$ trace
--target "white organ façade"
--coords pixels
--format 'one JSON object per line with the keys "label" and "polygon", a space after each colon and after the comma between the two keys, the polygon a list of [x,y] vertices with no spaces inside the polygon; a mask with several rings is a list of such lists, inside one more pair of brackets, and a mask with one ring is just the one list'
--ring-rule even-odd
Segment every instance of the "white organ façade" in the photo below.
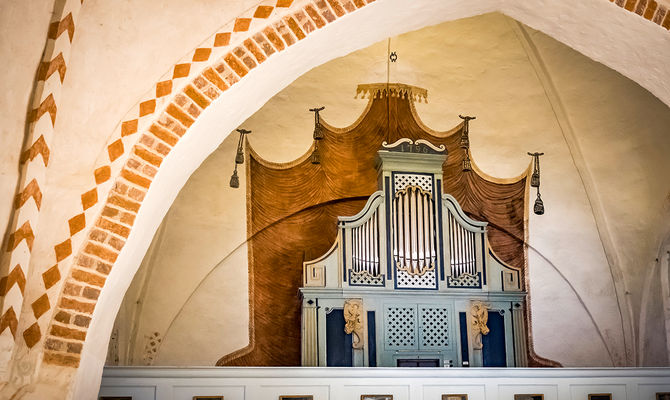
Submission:
{"label": "white organ fa\u00e7ade", "polygon": [[526,293],[520,287],[521,269],[503,263],[487,244],[487,222],[474,221],[465,214],[453,196],[442,193],[442,169],[447,157],[445,146],[437,147],[424,140],[402,139],[390,145],[383,143],[378,153],[378,190],[370,196],[364,208],[357,215],[338,217],[338,237],[329,251],[321,257],[303,264],[302,311],[302,366],[457,367],[461,366],[522,367],[527,365],[526,333],[524,315]]}

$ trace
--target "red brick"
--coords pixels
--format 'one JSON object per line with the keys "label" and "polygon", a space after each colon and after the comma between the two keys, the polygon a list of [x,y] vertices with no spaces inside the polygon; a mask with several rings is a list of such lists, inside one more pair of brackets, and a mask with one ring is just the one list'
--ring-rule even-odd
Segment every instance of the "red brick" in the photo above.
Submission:
{"label": "red brick", "polygon": [[113,237],[110,237],[108,242],[110,246],[114,247],[115,249],[120,251],[123,247],[125,243],[125,241],[116,237],[112,236]]}
{"label": "red brick", "polygon": [[148,189],[152,181],[135,173],[124,167],[121,172],[121,176],[128,181],[137,185]]}
{"label": "red brick", "polygon": [[82,294],[83,297],[89,299],[93,300],[97,300],[99,296],[100,292],[100,290],[94,288],[88,287],[84,287]]}
{"label": "red brick", "polygon": [[243,66],[232,53],[228,53],[224,58],[226,62],[238,76],[242,77],[246,75],[248,71],[247,71],[246,67]]}
{"label": "red brick", "polygon": [[344,16],[345,12],[345,11],[337,0],[327,0],[330,6],[338,17]]}
{"label": "red brick", "polygon": [[81,341],[85,340],[86,336],[86,332],[78,330],[68,328],[57,325],[52,325],[50,333],[51,335],[67,339],[81,340]]}
{"label": "red brick", "polygon": [[128,196],[133,199],[139,201],[143,201],[144,198],[146,194],[147,193],[143,191],[136,188],[131,188],[128,193]]}
{"label": "red brick", "polygon": [[310,5],[308,5],[305,9],[305,10],[309,16],[314,22],[315,23],[317,28],[322,28],[326,24],[324,20],[321,16],[316,9],[315,9]]}
{"label": "red brick", "polygon": [[113,263],[115,262],[118,256],[118,252],[98,245],[93,242],[88,242],[84,249],[85,252],[91,255],[99,257],[104,260]]}
{"label": "red brick", "polygon": [[244,45],[247,49],[256,59],[259,63],[260,63],[266,60],[266,58],[263,52],[258,47],[255,42],[250,39],[246,39],[244,42]]}
{"label": "red brick", "polygon": [[61,351],[65,349],[66,342],[52,338],[47,338],[45,342],[45,348],[49,350]]}
{"label": "red brick", "polygon": [[67,351],[68,353],[79,354],[81,353],[83,347],[83,343],[68,343],[67,346]]}
{"label": "red brick", "polygon": [[177,120],[181,123],[186,127],[190,127],[195,121],[183,111],[173,104],[169,104],[166,110],[166,112]]}
{"label": "red brick", "polygon": [[95,308],[95,303],[90,303],[84,302],[66,297],[62,297],[60,302],[59,307],[66,309],[85,313],[92,314]]}
{"label": "red brick", "polygon": [[55,353],[49,351],[44,353],[43,360],[45,363],[67,367],[78,368],[80,360],[79,356],[72,356]]}
{"label": "red brick", "polygon": [[211,102],[201,94],[197,89],[190,85],[187,85],[184,89],[184,93],[196,103],[200,108],[205,109]]}
{"label": "red brick", "polygon": [[163,157],[159,156],[143,147],[138,146],[134,146],[133,151],[139,157],[153,165],[158,167],[162,164]]}
{"label": "red brick", "polygon": [[108,219],[101,217],[96,224],[100,229],[108,231],[120,236],[127,238],[130,232],[130,228],[116,223]]}
{"label": "red brick", "polygon": [[55,314],[54,319],[59,322],[66,324],[69,324],[70,320],[71,314],[61,310],[62,311],[59,311]]}
{"label": "red brick", "polygon": [[83,286],[76,285],[72,283],[68,282],[65,285],[63,292],[64,293],[68,295],[77,296],[81,293],[82,287]]}
{"label": "red brick", "polygon": [[89,326],[91,319],[90,317],[83,315],[76,315],[73,322],[74,325],[87,328]]}
{"label": "red brick", "polygon": [[100,276],[95,274],[91,273],[78,269],[74,269],[72,272],[72,278],[77,281],[90,284],[95,286],[102,287],[104,285],[106,278]]}
{"label": "red brick", "polygon": [[284,18],[289,28],[297,38],[299,40],[303,40],[306,36],[305,34],[299,26],[295,19],[289,16],[289,17]]}
{"label": "red brick", "polygon": [[278,35],[275,30],[270,27],[267,27],[263,32],[266,36],[271,44],[279,51],[283,50],[285,47],[284,43]]}

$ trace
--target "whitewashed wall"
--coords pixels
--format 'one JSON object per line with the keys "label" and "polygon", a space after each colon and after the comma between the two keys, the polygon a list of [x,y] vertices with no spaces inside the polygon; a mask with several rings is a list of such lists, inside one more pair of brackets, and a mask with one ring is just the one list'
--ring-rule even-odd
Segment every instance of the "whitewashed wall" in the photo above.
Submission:
{"label": "whitewashed wall", "polygon": [[[550,38],[500,14],[489,14],[430,27],[390,39],[392,48],[400,57],[391,67],[391,80],[428,88],[429,104],[417,104],[419,115],[428,126],[443,131],[459,123],[459,112],[478,116],[472,124],[471,144],[474,159],[485,172],[496,177],[515,177],[528,166],[527,151],[542,151],[542,191],[547,211],[543,217],[531,215],[529,252],[534,336],[536,352],[569,366],[627,365],[623,329],[626,315],[636,321],[642,307],[656,309],[648,315],[662,315],[662,302],[642,302],[644,272],[657,253],[659,237],[668,224],[656,216],[670,215],[664,196],[670,189],[664,171],[670,171],[670,140],[667,136],[670,109],[635,83]],[[151,279],[138,278],[129,290],[117,326],[122,334],[121,364],[143,365],[147,339],[156,331],[164,339],[153,365],[213,365],[221,356],[247,344],[247,296],[245,251],[235,248],[245,240],[244,175],[238,191],[226,187],[233,164],[235,137],[229,137],[196,171],[176,199],[140,269],[151,272]],[[263,157],[278,163],[299,157],[310,145],[314,117],[306,109],[324,104],[323,118],[335,126],[348,126],[362,113],[367,101],[353,99],[357,83],[386,81],[386,40],[311,70],[272,98],[241,126],[253,131],[248,140]],[[655,349],[665,349],[664,321],[653,318],[639,323],[647,325],[639,340]],[[667,352],[647,350],[644,365],[668,365]],[[615,298],[614,277],[628,285],[630,301]],[[607,255],[603,240],[611,240],[617,253]],[[596,187],[584,184],[590,174]],[[196,332],[195,344],[184,344]],[[583,155],[581,169],[576,151]],[[608,257],[620,260],[609,266]]]}

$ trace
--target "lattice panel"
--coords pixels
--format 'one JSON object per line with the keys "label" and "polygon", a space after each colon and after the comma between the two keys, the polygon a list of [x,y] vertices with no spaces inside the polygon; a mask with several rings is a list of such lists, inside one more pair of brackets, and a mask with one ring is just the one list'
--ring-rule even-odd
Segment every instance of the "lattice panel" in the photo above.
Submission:
{"label": "lattice panel", "polygon": [[399,288],[428,289],[436,289],[437,286],[436,281],[436,277],[435,270],[425,272],[423,275],[412,275],[404,271],[396,269],[396,287]]}
{"label": "lattice panel", "polygon": [[464,273],[457,278],[449,277],[447,279],[448,287],[476,288],[481,288],[481,283],[480,272],[475,275]]}
{"label": "lattice panel", "polygon": [[420,326],[420,348],[427,349],[441,348],[448,347],[449,343],[449,309],[444,307],[419,306]]}
{"label": "lattice panel", "polygon": [[432,175],[405,174],[394,174],[394,189],[396,192],[405,188],[409,186],[418,186],[432,194],[433,190],[432,185]]}
{"label": "lattice panel", "polygon": [[353,286],[384,286],[385,281],[383,275],[372,276],[365,271],[358,273],[350,269],[349,270],[349,284]]}
{"label": "lattice panel", "polygon": [[385,327],[385,343],[387,348],[392,349],[401,349],[416,348],[417,344],[416,337],[417,337],[416,308],[413,306],[387,306],[384,311]]}

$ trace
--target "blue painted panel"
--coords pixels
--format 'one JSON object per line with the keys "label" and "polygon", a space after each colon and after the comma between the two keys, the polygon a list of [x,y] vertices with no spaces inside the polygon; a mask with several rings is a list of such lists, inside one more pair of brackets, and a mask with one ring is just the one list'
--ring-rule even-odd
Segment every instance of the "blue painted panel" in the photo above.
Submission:
{"label": "blue painted panel", "polygon": [[489,311],[487,325],[490,331],[487,335],[482,335],[483,351],[483,367],[505,367],[506,365],[505,327],[504,322],[504,316],[497,311]]}
{"label": "blue painted panel", "polygon": [[368,341],[368,347],[369,351],[368,355],[370,367],[377,367],[376,337],[376,330],[375,311],[368,311],[367,314]]}
{"label": "blue painted panel", "polygon": [[467,316],[465,312],[459,312],[459,325],[460,335],[461,357],[463,366],[469,366],[469,352],[467,331],[468,327],[467,320]]}
{"label": "blue painted panel", "polygon": [[352,334],[346,334],[344,331],[345,321],[342,309],[335,309],[326,315],[326,354],[327,366],[342,367],[353,367],[352,348]]}

